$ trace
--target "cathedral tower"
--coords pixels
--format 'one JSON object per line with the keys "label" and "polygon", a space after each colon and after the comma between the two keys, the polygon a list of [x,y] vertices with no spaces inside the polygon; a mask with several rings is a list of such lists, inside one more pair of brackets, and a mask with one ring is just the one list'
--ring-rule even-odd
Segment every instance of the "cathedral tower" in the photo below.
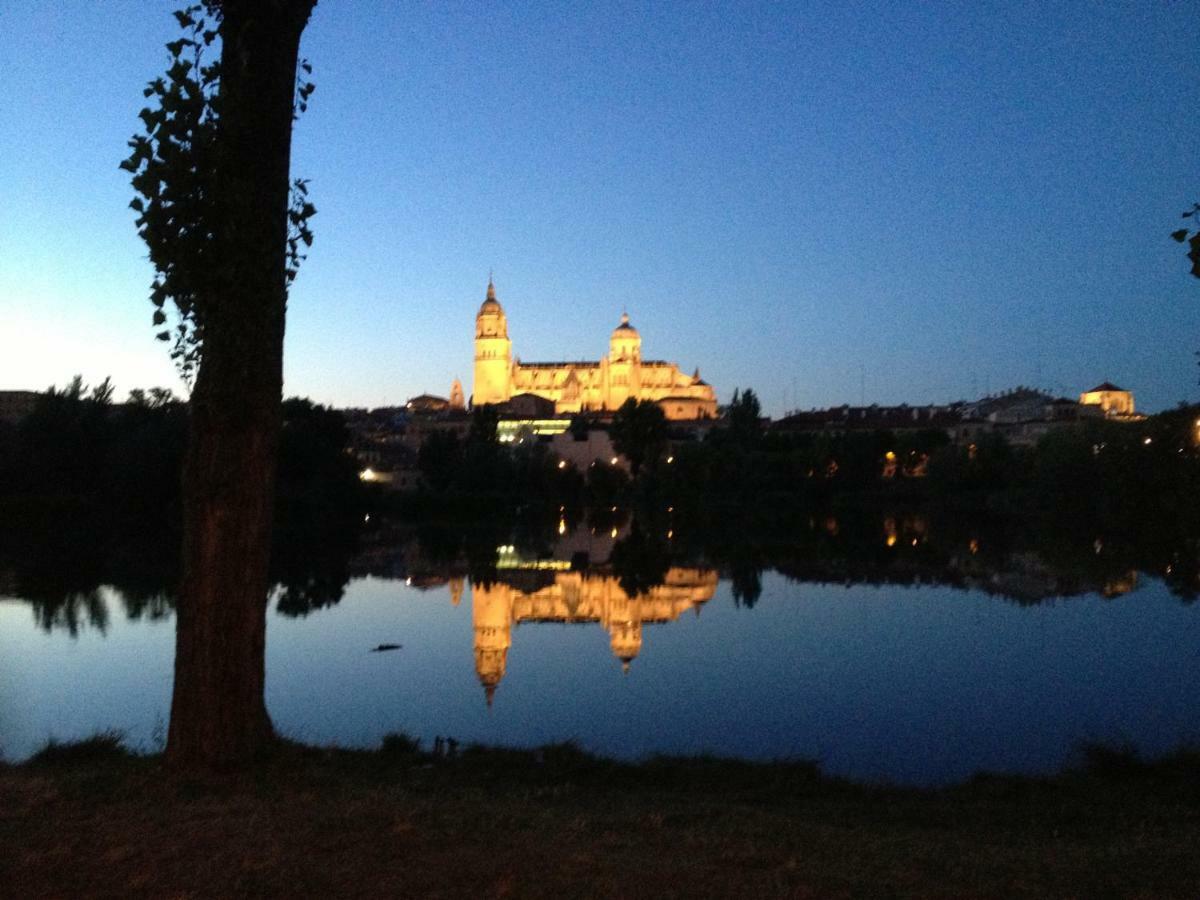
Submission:
{"label": "cathedral tower", "polygon": [[641,340],[639,333],[630,323],[629,316],[623,312],[619,326],[612,332],[610,340],[610,350],[608,361],[609,389],[605,408],[616,410],[630,397],[640,396]]}
{"label": "cathedral tower", "polygon": [[511,398],[511,342],[508,337],[506,317],[502,308],[496,298],[494,285],[489,277],[486,298],[476,317],[474,375],[472,406],[504,402]]}
{"label": "cathedral tower", "polygon": [[513,589],[502,583],[496,583],[489,586],[472,584],[472,613],[474,632],[475,669],[480,683],[484,688],[487,703],[490,707],[496,688],[505,675],[507,651],[511,645],[511,634]]}

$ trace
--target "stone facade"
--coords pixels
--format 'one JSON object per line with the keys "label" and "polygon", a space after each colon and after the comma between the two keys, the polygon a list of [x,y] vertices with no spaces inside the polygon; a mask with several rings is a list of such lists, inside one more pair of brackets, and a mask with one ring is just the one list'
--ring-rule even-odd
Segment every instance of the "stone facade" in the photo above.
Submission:
{"label": "stone facade", "polygon": [[1133,394],[1109,382],[1105,382],[1085,392],[1080,395],[1079,404],[1099,407],[1106,417],[1114,418],[1131,417],[1136,415]]}
{"label": "stone facade", "polygon": [[496,299],[494,285],[489,281],[486,298],[476,317],[473,405],[505,403],[518,394],[532,394],[554,402],[556,414],[616,411],[629,397],[659,403],[668,419],[689,420],[716,417],[717,407],[714,389],[701,379],[698,371],[689,376],[673,363],[641,359],[641,338],[625,314],[611,336],[609,354],[597,361],[524,363],[513,356],[505,312]]}

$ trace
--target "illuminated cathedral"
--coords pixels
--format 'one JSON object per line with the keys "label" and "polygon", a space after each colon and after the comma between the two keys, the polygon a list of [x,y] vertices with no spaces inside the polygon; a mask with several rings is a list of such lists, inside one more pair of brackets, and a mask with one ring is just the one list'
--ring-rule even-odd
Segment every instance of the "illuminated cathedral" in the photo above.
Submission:
{"label": "illuminated cathedral", "polygon": [[556,414],[616,411],[629,397],[658,403],[669,420],[689,420],[716,417],[717,407],[714,389],[700,378],[698,369],[689,377],[674,363],[641,359],[641,337],[624,313],[610,338],[609,354],[598,361],[525,363],[512,355],[512,343],[508,336],[506,314],[496,298],[494,285],[489,278],[486,297],[476,316],[473,405],[504,403],[520,394],[532,394],[554,402]]}

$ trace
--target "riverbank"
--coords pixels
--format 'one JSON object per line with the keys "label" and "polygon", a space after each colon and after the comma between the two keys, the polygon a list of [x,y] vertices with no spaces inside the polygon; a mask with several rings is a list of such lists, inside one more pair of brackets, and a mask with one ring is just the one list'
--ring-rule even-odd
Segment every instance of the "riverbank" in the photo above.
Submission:
{"label": "riverbank", "polygon": [[23,765],[0,767],[0,880],[6,896],[471,896],[492,897],[657,896],[1186,897],[1200,880],[1200,753],[1184,751],[1150,765],[1111,751],[1093,751],[1079,769],[1046,779],[980,777],[950,789],[928,790],[856,785],[824,777],[812,764],[755,764],[699,759],[674,759],[627,765],[593,758],[570,746],[518,751],[442,747],[437,755],[420,752],[403,738],[392,738],[377,752],[324,750],[288,745],[248,775],[185,781],[167,776],[158,757],[128,755],[112,740],[51,749]]}

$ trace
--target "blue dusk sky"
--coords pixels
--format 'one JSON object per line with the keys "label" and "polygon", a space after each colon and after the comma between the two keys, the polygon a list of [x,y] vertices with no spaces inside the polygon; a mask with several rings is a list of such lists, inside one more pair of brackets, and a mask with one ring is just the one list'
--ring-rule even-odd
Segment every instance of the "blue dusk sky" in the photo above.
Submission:
{"label": "blue dusk sky", "polygon": [[[599,358],[624,307],[642,334],[644,355],[699,369],[725,402],[735,387],[755,387],[769,412],[846,403],[947,402],[1026,383],[1071,396],[1106,379],[1133,390],[1143,410],[1200,399],[1194,351],[1200,347],[1200,282],[1189,277],[1183,249],[1167,237],[1200,194],[1200,12],[1194,3],[408,3],[320,0],[303,42],[318,88],[295,132],[293,174],[312,179],[316,242],[291,294],[286,355],[286,392],[341,406],[392,405],[422,391],[446,394],[455,375],[471,390],[473,320],[492,268],[516,354],[526,361]],[[142,86],[164,69],[173,5],[145,0],[5,0],[0,9],[0,388],[43,389],[81,372],[90,383],[111,374],[121,395],[134,386],[181,385],[150,324],[150,266],[134,228],[128,174],[116,168],[138,123]]]}

